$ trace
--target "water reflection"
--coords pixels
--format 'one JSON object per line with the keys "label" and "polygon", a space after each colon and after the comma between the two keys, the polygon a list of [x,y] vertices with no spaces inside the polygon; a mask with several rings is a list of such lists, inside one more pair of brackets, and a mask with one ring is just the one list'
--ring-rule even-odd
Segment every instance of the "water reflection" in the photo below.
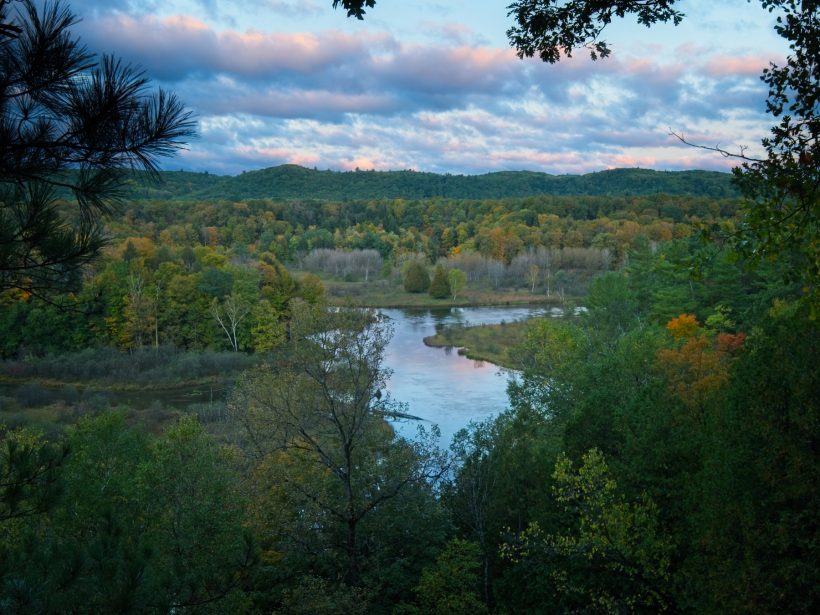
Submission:
{"label": "water reflection", "polygon": [[[385,309],[380,311],[391,319],[394,327],[394,335],[386,350],[385,365],[393,372],[387,390],[394,399],[404,404],[402,411],[438,425],[442,432],[441,446],[448,446],[453,434],[474,419],[479,420],[500,412],[507,406],[506,386],[510,373],[492,364],[467,358],[448,348],[425,347],[422,340],[444,326],[492,324],[514,321],[551,313],[542,308],[523,308],[485,307],[481,308],[456,308],[431,310]],[[95,407],[121,404],[137,409],[145,409],[154,406],[185,409],[192,405],[224,400],[226,390],[221,385],[194,390],[186,387],[163,390],[152,389],[128,391],[82,391],[82,398],[93,398]],[[76,402],[79,393],[72,387],[47,388],[33,385],[49,396],[48,403],[60,399]],[[0,383],[0,407],[4,396],[15,397],[21,385]],[[417,422],[398,422],[397,429],[405,436],[415,435]]]}
{"label": "water reflection", "polygon": [[[524,308],[484,307],[480,308],[458,308],[429,310],[387,309],[381,311],[392,320],[395,328],[393,338],[387,349],[385,363],[393,373],[387,388],[393,398],[406,404],[405,412],[439,425],[442,435],[441,446],[448,445],[454,433],[474,419],[479,420],[500,412],[507,406],[506,386],[510,373],[492,364],[467,358],[449,350],[424,346],[422,339],[435,333],[438,328],[455,324],[466,325],[495,324],[520,320],[544,314],[543,308]],[[397,427],[401,433],[408,436],[415,433],[415,423],[400,422]]]}

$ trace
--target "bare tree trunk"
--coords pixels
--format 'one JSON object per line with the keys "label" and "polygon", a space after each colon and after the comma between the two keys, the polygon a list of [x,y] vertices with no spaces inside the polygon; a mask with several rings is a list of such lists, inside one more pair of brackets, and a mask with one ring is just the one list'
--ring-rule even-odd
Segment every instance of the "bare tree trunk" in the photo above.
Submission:
{"label": "bare tree trunk", "polygon": [[214,317],[225,333],[232,348],[236,352],[238,352],[238,327],[241,322],[249,312],[250,308],[246,305],[240,303],[239,299],[235,295],[231,295],[224,301],[224,317],[216,298],[211,305],[211,312]]}

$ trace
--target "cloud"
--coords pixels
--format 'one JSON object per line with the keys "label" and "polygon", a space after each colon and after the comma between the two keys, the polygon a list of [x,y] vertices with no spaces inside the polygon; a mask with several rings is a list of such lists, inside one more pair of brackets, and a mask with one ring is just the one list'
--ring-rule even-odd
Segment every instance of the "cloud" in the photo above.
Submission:
{"label": "cloud", "polygon": [[733,77],[741,77],[758,78],[761,74],[763,69],[767,67],[772,59],[771,57],[757,56],[736,56],[720,55],[709,58],[703,66],[704,73],[712,77],[718,78]]}
{"label": "cloud", "polygon": [[[95,50],[116,50],[118,55],[143,67],[146,73],[176,92],[194,109],[200,119],[201,138],[170,167],[177,168],[180,163],[194,169],[230,173],[288,162],[324,168],[400,168],[469,173],[526,168],[564,173],[620,166],[653,166],[657,168],[726,168],[726,161],[702,151],[689,151],[669,136],[669,127],[704,136],[700,143],[735,142],[737,134],[750,135],[752,144],[765,134],[768,121],[761,105],[766,93],[757,76],[766,59],[761,53],[743,56],[716,55],[695,44],[681,45],[676,60],[662,60],[655,56],[611,59],[595,63],[580,55],[549,66],[535,60],[519,61],[511,49],[476,44],[470,29],[441,23],[438,31],[451,33],[432,42],[407,42],[388,32],[375,30],[294,32],[218,29],[199,18],[186,15],[163,17],[126,10],[131,4],[122,0],[110,3],[124,10],[102,12],[81,24],[83,41]],[[251,5],[286,14],[316,10],[315,2],[260,1]],[[224,11],[222,3],[210,2],[211,11]]]}
{"label": "cloud", "polygon": [[387,35],[361,36],[355,37],[337,32],[313,33],[282,33],[266,34],[254,31],[239,32],[231,31],[217,32],[196,17],[177,16],[161,19],[151,16],[139,17],[123,14],[107,15],[83,30],[83,37],[89,46],[100,51],[117,50],[117,54],[139,64],[155,78],[168,81],[178,81],[195,74],[230,74],[243,79],[275,79],[289,74],[306,76],[330,69],[354,58],[367,58],[372,50],[392,49],[397,44]]}
{"label": "cloud", "polygon": [[264,0],[262,3],[264,9],[273,13],[293,18],[315,16],[329,9],[325,4],[320,4],[315,0]]}

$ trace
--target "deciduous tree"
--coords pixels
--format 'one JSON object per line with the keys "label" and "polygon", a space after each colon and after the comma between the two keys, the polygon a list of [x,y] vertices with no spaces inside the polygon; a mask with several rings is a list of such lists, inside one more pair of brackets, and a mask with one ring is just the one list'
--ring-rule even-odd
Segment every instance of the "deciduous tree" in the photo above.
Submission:
{"label": "deciduous tree", "polygon": [[229,405],[232,417],[243,427],[246,435],[245,447],[256,469],[256,476],[263,486],[263,509],[259,516],[280,545],[290,545],[294,552],[343,570],[346,584],[360,586],[375,573],[371,561],[385,554],[377,535],[392,524],[386,516],[398,500],[410,510],[411,493],[423,498],[443,470],[438,453],[423,439],[411,442],[397,437],[385,421],[398,410],[384,392],[389,372],[381,365],[390,331],[388,323],[372,312],[352,310],[328,312],[322,307],[303,305],[294,310],[287,353],[273,366],[263,367],[245,375],[238,383]]}
{"label": "deciduous tree", "polygon": [[451,268],[448,272],[448,279],[453,301],[455,301],[458,295],[466,286],[467,276],[462,270],[455,268]]}

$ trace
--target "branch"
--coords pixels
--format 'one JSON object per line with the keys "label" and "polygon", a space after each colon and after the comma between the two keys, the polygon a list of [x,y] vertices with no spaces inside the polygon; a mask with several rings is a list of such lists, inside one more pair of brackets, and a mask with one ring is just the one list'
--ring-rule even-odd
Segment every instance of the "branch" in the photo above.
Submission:
{"label": "branch", "polygon": [[740,153],[734,153],[719,147],[717,145],[713,147],[693,143],[687,140],[683,135],[676,132],[670,128],[668,134],[673,136],[686,145],[692,147],[709,151],[716,152],[726,158],[732,158],[755,163],[761,163],[765,160],[747,156],[745,153],[749,146],[740,146]]}

